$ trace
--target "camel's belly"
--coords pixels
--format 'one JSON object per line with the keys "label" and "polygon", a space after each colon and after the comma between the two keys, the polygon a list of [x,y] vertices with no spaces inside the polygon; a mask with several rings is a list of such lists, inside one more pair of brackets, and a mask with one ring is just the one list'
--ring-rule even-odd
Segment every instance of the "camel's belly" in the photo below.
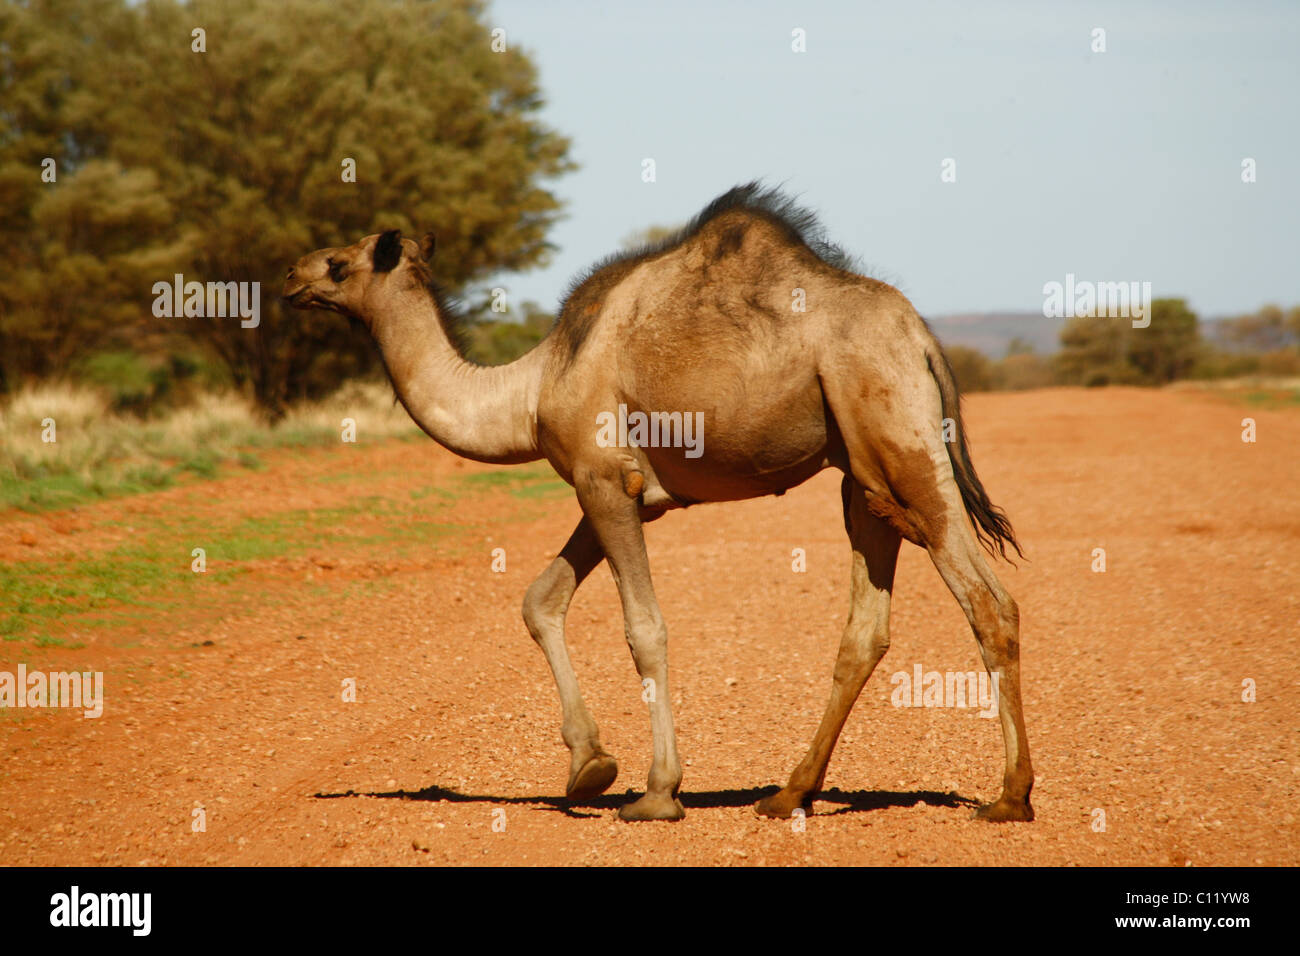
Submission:
{"label": "camel's belly", "polygon": [[727,471],[718,469],[698,470],[683,466],[678,462],[655,461],[653,456],[648,456],[653,473],[653,482],[675,502],[686,505],[712,501],[729,501],[778,494],[805,481],[832,463],[830,455],[818,454],[805,460],[776,471],[758,474],[741,470]]}
{"label": "camel's belly", "polygon": [[[833,423],[826,419],[818,390],[815,401],[788,401],[779,407],[755,408],[760,414],[737,414],[734,410],[704,409],[694,411],[689,432],[690,444],[639,444],[638,448],[660,486],[676,501],[687,503],[744,499],[781,492],[803,482],[835,461],[839,439]],[[643,437],[663,439],[662,428]]]}
{"label": "camel's belly", "polygon": [[753,334],[741,349],[698,343],[684,354],[665,347],[663,326],[648,324],[640,327],[624,349],[626,362],[615,388],[621,417],[627,420],[626,434],[620,436],[650,468],[656,484],[677,502],[725,501],[773,494],[803,482],[831,463],[841,440],[826,405],[811,353],[797,338]]}

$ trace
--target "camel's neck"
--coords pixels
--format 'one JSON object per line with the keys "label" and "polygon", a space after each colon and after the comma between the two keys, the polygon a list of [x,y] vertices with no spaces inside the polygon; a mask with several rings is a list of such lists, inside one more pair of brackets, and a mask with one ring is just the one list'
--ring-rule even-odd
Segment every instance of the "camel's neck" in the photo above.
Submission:
{"label": "camel's neck", "polygon": [[416,423],[435,440],[460,456],[489,463],[518,463],[542,458],[537,446],[536,414],[542,375],[551,346],[549,339],[518,360],[505,366],[479,367],[462,358],[448,338],[438,318],[433,297],[422,287],[404,290],[371,317],[371,332],[376,340],[398,397]]}

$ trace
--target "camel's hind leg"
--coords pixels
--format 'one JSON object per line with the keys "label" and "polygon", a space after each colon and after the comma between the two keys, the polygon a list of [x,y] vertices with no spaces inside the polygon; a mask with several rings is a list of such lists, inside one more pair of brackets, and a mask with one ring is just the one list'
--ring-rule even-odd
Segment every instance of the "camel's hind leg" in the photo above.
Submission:
{"label": "camel's hind leg", "polygon": [[945,532],[926,544],[933,563],[965,612],[977,639],[986,669],[996,680],[1006,759],[1002,793],[996,802],[981,807],[976,813],[977,817],[993,822],[1033,820],[1034,814],[1029,799],[1034,780],[1021,701],[1019,656],[1019,616],[1017,604],[1004,589],[981,554],[958,497],[955,502],[950,501]]}
{"label": "camel's hind leg", "polygon": [[756,803],[756,810],[765,816],[787,818],[800,806],[807,806],[822,786],[830,756],[847,717],[867,680],[889,646],[889,607],[900,537],[892,527],[867,511],[864,489],[848,474],[842,484],[845,523],[852,547],[851,608],[837,656],[830,699],[810,748],[782,790]]}
{"label": "camel's hind leg", "polygon": [[[977,812],[978,817],[993,821],[1034,819],[1029,800],[1033,779],[1020,694],[1018,609],[984,559],[970,523],[953,468],[949,446],[943,440],[944,401],[931,367],[914,357],[913,368],[901,352],[892,376],[862,365],[854,352],[843,361],[829,363],[823,373],[824,391],[843,438],[853,477],[865,488],[868,512],[884,519],[905,538],[927,549],[935,566],[964,611],[978,641],[985,666],[996,677],[1007,764],[1000,799]],[[875,382],[869,390],[862,382]]]}
{"label": "camel's hind leg", "polygon": [[[878,471],[862,473],[867,477],[884,475],[886,490],[875,497],[868,491],[868,507],[875,513],[882,513],[910,539],[926,548],[936,568],[962,608],[977,639],[986,669],[996,680],[1006,757],[1003,791],[998,800],[976,812],[980,818],[992,821],[1033,820],[1029,798],[1033,777],[1021,701],[1019,659],[1019,609],[982,556],[950,463],[942,443],[935,441],[930,448],[909,450],[882,440]],[[854,474],[858,476],[859,458],[853,458]]]}
{"label": "camel's hind leg", "polygon": [[562,736],[571,753],[571,767],[565,795],[573,801],[586,800],[603,793],[617,777],[617,763],[602,749],[596,724],[586,708],[568,653],[564,634],[565,616],[575,590],[604,557],[591,524],[584,517],[561,552],[529,588],[524,601],[523,616],[530,633],[542,650],[553,673],[562,704]]}

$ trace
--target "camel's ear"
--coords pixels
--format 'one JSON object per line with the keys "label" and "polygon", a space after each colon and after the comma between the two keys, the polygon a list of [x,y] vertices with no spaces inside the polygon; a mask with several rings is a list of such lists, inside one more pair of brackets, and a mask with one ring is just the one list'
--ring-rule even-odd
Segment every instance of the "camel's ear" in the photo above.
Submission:
{"label": "camel's ear", "polygon": [[427,261],[431,261],[433,255],[435,250],[436,242],[435,235],[431,232],[427,232],[420,240],[419,245],[421,256]]}
{"label": "camel's ear", "polygon": [[388,272],[395,268],[400,261],[402,252],[401,235],[400,230],[394,229],[386,231],[381,235],[374,248],[372,258],[372,267],[374,272],[379,273]]}

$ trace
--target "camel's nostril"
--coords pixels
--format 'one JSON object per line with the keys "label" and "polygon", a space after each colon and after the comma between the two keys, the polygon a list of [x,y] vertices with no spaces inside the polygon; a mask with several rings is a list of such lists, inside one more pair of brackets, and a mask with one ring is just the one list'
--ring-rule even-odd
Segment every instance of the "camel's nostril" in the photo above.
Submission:
{"label": "camel's nostril", "polygon": [[286,279],[293,279],[295,275],[295,267],[290,267],[287,272]]}

